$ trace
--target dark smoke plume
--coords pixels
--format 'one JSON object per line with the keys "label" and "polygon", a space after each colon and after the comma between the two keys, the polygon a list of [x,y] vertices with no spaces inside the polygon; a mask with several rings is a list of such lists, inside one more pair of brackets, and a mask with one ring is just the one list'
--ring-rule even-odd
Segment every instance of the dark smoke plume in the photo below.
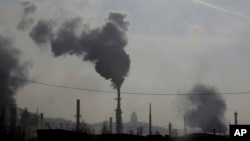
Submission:
{"label": "dark smoke plume", "polygon": [[24,11],[23,16],[22,16],[20,21],[17,27],[17,29],[21,30],[25,30],[29,28],[34,22],[34,19],[28,15],[30,15],[30,14],[35,12],[37,7],[36,6],[34,3],[27,2],[23,2],[21,3],[24,8]]}
{"label": "dark smoke plume", "polygon": [[[48,38],[51,38],[51,50],[55,57],[66,55],[74,55],[83,57],[83,61],[90,61],[94,63],[96,71],[103,77],[112,81],[114,88],[120,88],[123,81],[129,70],[130,66],[130,62],[129,55],[125,52],[124,48],[127,44],[127,40],[126,33],[128,29],[129,23],[126,19],[127,15],[122,13],[110,12],[105,24],[101,27],[93,29],[85,29],[81,22],[80,18],[69,19],[62,24],[54,35],[54,37],[51,37],[52,30],[50,25],[47,23],[43,23],[42,27],[47,30],[40,30],[39,22],[33,29],[30,34],[31,38],[37,43],[46,43]],[[76,32],[80,29],[81,25],[84,28],[81,34],[77,36]]]}
{"label": "dark smoke plume", "polygon": [[51,49],[55,57],[56,57],[69,54],[70,55],[83,55],[84,50],[84,46],[80,46],[80,38],[82,37],[77,37],[76,33],[75,33],[78,28],[81,24],[81,19],[79,18],[73,18],[75,19],[70,19],[64,22],[59,29],[55,35],[56,37],[51,40]]}
{"label": "dark smoke plume", "polygon": [[35,27],[32,30],[29,35],[30,35],[30,36],[36,44],[40,45],[49,43],[51,39],[53,36],[53,25],[51,21],[43,20],[39,20]]}
{"label": "dark smoke plume", "polygon": [[185,114],[187,121],[187,125],[191,128],[199,128],[203,131],[206,132],[210,132],[214,130],[212,129],[216,129],[217,132],[225,133],[227,131],[227,127],[224,122],[225,122],[225,120],[224,116],[226,108],[226,104],[221,95],[217,92],[215,88],[206,86],[201,84],[196,84],[193,89],[189,92],[193,94],[193,95],[188,96],[188,99],[191,104],[190,106],[189,104],[189,110],[186,111]]}
{"label": "dark smoke plume", "polygon": [[1,107],[0,111],[3,107],[9,106],[10,104],[14,104],[15,102],[14,96],[18,89],[22,87],[25,83],[23,81],[19,81],[11,79],[9,79],[5,76],[10,76],[15,75],[13,76],[18,76],[18,78],[24,79],[26,78],[28,69],[27,64],[24,64],[20,63],[19,59],[20,51],[12,47],[11,39],[10,41],[9,39],[2,37],[0,34],[0,109]]}

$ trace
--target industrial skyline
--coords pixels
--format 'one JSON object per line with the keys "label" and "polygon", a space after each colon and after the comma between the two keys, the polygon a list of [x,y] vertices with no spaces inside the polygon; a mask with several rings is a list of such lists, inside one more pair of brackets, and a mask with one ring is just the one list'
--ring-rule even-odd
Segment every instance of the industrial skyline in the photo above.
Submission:
{"label": "industrial skyline", "polygon": [[[57,118],[44,117],[44,113],[38,111],[38,108],[36,113],[30,113],[27,108],[23,109],[19,108],[15,104],[5,108],[1,110],[0,122],[1,132],[1,138],[4,132],[13,137],[21,139],[22,138],[26,140],[37,136],[36,130],[53,129],[59,129],[69,131],[79,132],[84,133],[95,135],[106,134],[117,134],[117,132],[112,130],[113,127],[116,127],[116,122],[113,122],[111,116],[109,121],[105,120],[99,123],[91,124],[85,122],[81,119],[80,110],[81,109],[80,105],[80,101],[78,98],[76,101],[76,121],[69,121],[60,118],[56,119]],[[210,133],[215,132],[223,135],[227,135],[229,134],[219,130],[219,128],[206,128],[210,130],[204,131],[190,128],[186,129],[186,119],[184,116],[184,124],[183,128],[176,128],[174,123],[169,123],[169,127],[159,127],[152,125],[152,115],[151,104],[149,104],[149,117],[148,122],[142,122],[139,120],[135,111],[131,114],[130,121],[122,123],[122,130],[118,133],[127,134],[137,135],[141,136],[154,135],[169,135],[173,137],[181,136],[193,133]],[[231,124],[230,123],[226,126],[233,125],[237,125],[237,111],[234,114],[235,123]]]}

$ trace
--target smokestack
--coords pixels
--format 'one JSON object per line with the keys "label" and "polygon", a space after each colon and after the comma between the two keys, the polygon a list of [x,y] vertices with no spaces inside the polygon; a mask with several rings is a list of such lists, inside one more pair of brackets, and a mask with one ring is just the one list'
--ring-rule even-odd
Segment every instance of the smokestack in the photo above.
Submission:
{"label": "smokestack", "polygon": [[16,133],[16,122],[17,118],[15,117],[17,117],[17,113],[16,104],[12,104],[10,107],[10,132],[12,135]]}
{"label": "smokestack", "polygon": [[109,124],[110,128],[109,126],[110,130],[109,128],[110,134],[112,134],[112,117],[110,117],[110,126]]}
{"label": "smokestack", "polygon": [[171,136],[172,130],[172,125],[173,124],[169,123],[169,136]]}
{"label": "smokestack", "polygon": [[[33,39],[36,44],[46,44],[50,43],[51,49],[55,57],[67,55],[75,55],[81,57],[83,57],[83,61],[89,61],[95,64],[95,69],[101,76],[107,80],[111,80],[112,85],[117,91],[118,97],[117,97],[116,120],[116,133],[118,134],[122,132],[122,117],[121,104],[120,89],[124,80],[128,73],[130,68],[130,60],[129,56],[124,49],[128,42],[127,35],[126,35],[130,23],[127,19],[127,13],[110,12],[106,20],[106,23],[100,27],[90,29],[85,26],[83,26],[81,18],[77,18],[66,20],[58,29],[56,33],[53,32],[53,24],[47,21],[40,20],[37,24],[32,30],[29,35]],[[81,35],[77,35],[75,31],[79,31],[80,26],[87,28],[81,31]]]}
{"label": "smokestack", "polygon": [[81,100],[77,99],[77,103],[76,108],[77,106],[76,111],[76,131],[79,132],[80,130],[80,116],[81,118],[80,111],[80,101]]}
{"label": "smokestack", "polygon": [[39,128],[42,129],[44,124],[44,116],[42,112],[40,115],[39,126]]}
{"label": "smokestack", "polygon": [[234,114],[235,124],[236,126],[238,123],[237,117],[238,115],[237,110]]}
{"label": "smokestack", "polygon": [[152,135],[152,121],[151,108],[151,104],[150,102],[149,109],[149,135]]}
{"label": "smokestack", "polygon": [[123,132],[121,132],[122,130],[122,118],[121,114],[122,114],[121,108],[120,105],[121,107],[120,100],[121,102],[120,93],[120,89],[119,88],[117,89],[118,93],[118,98],[116,99],[117,101],[116,118],[116,133],[119,134]]}
{"label": "smokestack", "polygon": [[44,116],[42,112],[40,115],[40,118],[42,121]]}
{"label": "smokestack", "polygon": [[184,117],[184,134],[185,136],[187,132],[186,123],[186,114]]}

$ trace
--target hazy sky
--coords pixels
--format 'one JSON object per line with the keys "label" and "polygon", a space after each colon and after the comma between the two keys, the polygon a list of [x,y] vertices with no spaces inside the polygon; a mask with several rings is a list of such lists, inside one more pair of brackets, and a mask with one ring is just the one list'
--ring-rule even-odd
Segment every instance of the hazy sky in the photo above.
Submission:
{"label": "hazy sky", "polygon": [[[250,91],[250,46],[250,17],[250,0],[147,0],[49,0],[34,0],[29,2],[36,4],[36,11],[25,15],[23,1],[13,0],[0,0],[0,35],[12,39],[14,46],[22,51],[22,60],[30,62],[29,79],[45,83],[91,89],[113,91],[110,81],[103,79],[95,70],[94,65],[90,62],[85,62],[79,57],[74,56],[54,57],[46,45],[39,49],[29,36],[29,32],[39,19],[54,19],[58,21],[79,16],[92,28],[103,25],[109,11],[116,11],[128,13],[128,19],[130,23],[128,34],[128,44],[125,49],[130,56],[131,64],[129,73],[122,86],[121,91],[128,92],[153,93],[186,93],[191,90],[196,83],[201,83],[214,87],[220,92],[229,92]],[[111,115],[115,120],[116,94],[112,93],[103,93],[66,89],[35,84],[27,84],[17,93],[16,97],[18,106],[35,112],[37,107],[45,116],[58,117],[74,120],[76,99],[81,99],[81,108],[82,120],[92,123],[108,120]],[[129,121],[131,113],[135,110],[139,121],[148,122],[148,111],[149,103],[152,102],[153,125],[167,126],[171,121],[174,127],[183,128],[182,100],[186,96],[161,96],[155,95],[147,96],[122,94],[122,112],[123,121]],[[233,121],[233,113],[236,109],[239,114],[239,123],[245,124],[250,122],[250,114],[248,110],[250,95],[222,95],[227,105],[226,122]],[[23,18],[33,19],[30,25],[21,30],[16,29]]]}

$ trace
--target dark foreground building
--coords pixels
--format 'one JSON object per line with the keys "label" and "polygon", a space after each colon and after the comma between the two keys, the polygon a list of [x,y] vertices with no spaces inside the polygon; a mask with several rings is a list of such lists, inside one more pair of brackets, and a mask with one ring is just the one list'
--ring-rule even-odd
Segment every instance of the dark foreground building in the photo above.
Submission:
{"label": "dark foreground building", "polygon": [[57,140],[58,141],[109,141],[113,140],[126,141],[133,141],[131,140],[140,141],[229,141],[228,137],[210,134],[206,134],[200,133],[187,135],[185,136],[172,138],[166,135],[164,137],[160,135],[142,136],[123,134],[110,134],[96,135],[82,134],[84,133],[69,131],[61,130],[55,129],[57,130],[37,130],[37,141],[53,141]]}

